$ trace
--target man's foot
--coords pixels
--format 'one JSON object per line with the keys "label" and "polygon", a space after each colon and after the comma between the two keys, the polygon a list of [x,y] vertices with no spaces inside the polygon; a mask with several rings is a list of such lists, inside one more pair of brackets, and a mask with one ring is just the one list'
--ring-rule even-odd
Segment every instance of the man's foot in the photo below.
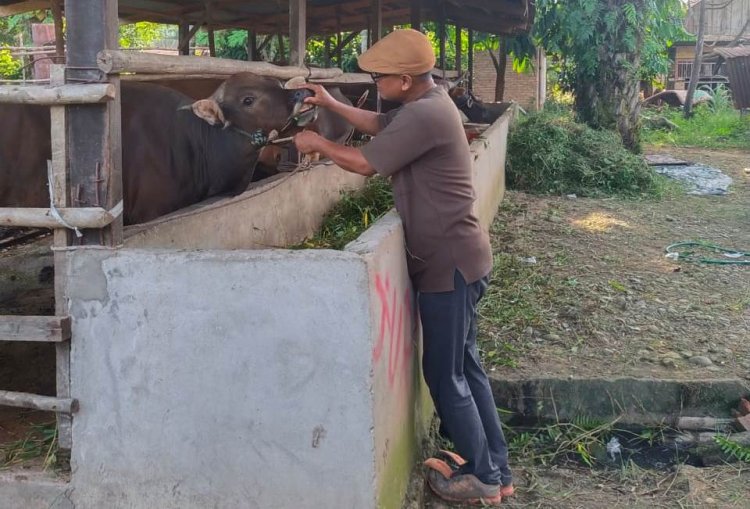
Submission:
{"label": "man's foot", "polygon": [[[457,453],[442,449],[437,452],[442,457],[442,461],[454,472],[455,472],[468,462]],[[512,483],[501,487],[501,495],[504,497],[509,497],[514,495],[514,487]],[[425,461],[425,465],[432,469],[438,464],[429,464]],[[436,469],[442,473],[444,469],[441,467]],[[436,460],[440,462],[440,459]]]}
{"label": "man's foot", "polygon": [[491,506],[499,506],[502,500],[501,486],[484,484],[472,474],[463,474],[457,475],[447,478],[437,470],[430,468],[427,471],[427,480],[433,492],[442,499],[446,501],[472,505]]}

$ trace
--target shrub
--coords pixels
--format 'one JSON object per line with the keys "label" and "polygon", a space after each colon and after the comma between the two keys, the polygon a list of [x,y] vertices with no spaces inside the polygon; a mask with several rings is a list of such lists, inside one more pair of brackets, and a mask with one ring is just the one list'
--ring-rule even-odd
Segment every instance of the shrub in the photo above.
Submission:
{"label": "shrub", "polygon": [[617,133],[604,130],[595,130],[574,121],[571,113],[551,112],[546,111],[529,115],[515,126],[510,133],[508,147],[507,183],[509,188],[540,194],[573,194],[592,197],[614,195],[632,197],[644,195],[657,195],[661,193],[663,179],[653,172],[642,158],[625,149]]}
{"label": "shrub", "polygon": [[655,127],[646,128],[643,132],[643,141],[657,145],[668,145],[713,148],[734,148],[747,149],[750,145],[750,116],[744,115],[734,109],[730,94],[725,87],[721,86],[711,93],[712,97],[711,102],[699,104],[695,107],[693,116],[689,119],[685,119],[681,108],[668,108],[660,110],[648,110],[644,112],[644,116],[654,118],[662,117],[670,122],[676,127],[671,130]]}
{"label": "shrub", "polygon": [[22,71],[22,62],[13,58],[9,50],[5,49],[0,49],[0,78],[5,79],[20,79],[22,76],[21,69]]}

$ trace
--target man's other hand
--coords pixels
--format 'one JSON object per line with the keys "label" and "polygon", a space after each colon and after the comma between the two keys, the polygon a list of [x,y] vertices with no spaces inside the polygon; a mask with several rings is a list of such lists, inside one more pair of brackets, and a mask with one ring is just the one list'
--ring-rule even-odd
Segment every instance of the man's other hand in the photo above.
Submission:
{"label": "man's other hand", "polygon": [[323,139],[319,134],[312,131],[303,131],[294,136],[294,143],[298,151],[304,154],[309,154],[315,152],[320,152],[321,143]]}

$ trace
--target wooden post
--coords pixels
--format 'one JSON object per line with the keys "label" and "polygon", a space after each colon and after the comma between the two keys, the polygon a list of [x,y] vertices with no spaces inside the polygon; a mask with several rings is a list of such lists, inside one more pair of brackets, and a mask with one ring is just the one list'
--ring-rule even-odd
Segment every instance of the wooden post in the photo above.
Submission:
{"label": "wooden post", "polygon": [[247,31],[247,43],[246,47],[247,51],[247,61],[254,61],[258,60],[257,39],[255,32],[249,29]]}
{"label": "wooden post", "polygon": [[468,35],[468,46],[467,50],[468,54],[468,63],[467,61],[469,75],[468,80],[468,90],[471,91],[473,90],[474,64],[474,30],[469,28]]}
{"label": "wooden post", "polygon": [[216,57],[215,33],[213,28],[208,28],[208,39],[210,56],[212,57]]}
{"label": "wooden post", "polygon": [[460,24],[456,23],[455,28],[455,68],[457,72],[459,78],[461,77],[462,67],[462,29]]}
{"label": "wooden post", "polygon": [[290,58],[289,65],[296,66],[303,66],[306,52],[306,0],[289,0],[289,19],[290,49]]}
{"label": "wooden post", "polygon": [[331,38],[329,35],[325,35],[324,46],[324,63],[325,67],[331,67]]}
{"label": "wooden post", "polygon": [[55,63],[64,63],[65,51],[65,45],[63,29],[63,21],[61,0],[51,0],[51,9],[53,16],[55,32],[56,54]]}
{"label": "wooden post", "polygon": [[257,46],[256,51],[257,60],[263,60],[262,52],[266,49],[273,40],[273,34],[267,34],[261,43]]}
{"label": "wooden post", "polygon": [[[68,127],[66,106],[51,106],[50,111],[50,122],[52,149],[52,204],[56,207],[63,208],[68,206],[69,200],[68,156],[67,133]],[[70,342],[66,341],[55,345],[55,358],[57,389],[57,395],[62,398],[70,398]],[[66,297],[65,279],[61,271],[55,270],[55,316],[68,316],[68,302]],[[73,445],[72,421],[70,415],[64,414],[57,414],[57,434],[61,449],[69,450]],[[50,67],[50,85],[63,85],[65,81],[65,65],[57,64]],[[70,245],[70,231],[57,227],[54,231],[54,247],[65,247]],[[62,267],[62,253],[55,251],[53,255],[56,267]]]}
{"label": "wooden post", "polygon": [[284,62],[286,58],[286,52],[282,33],[278,31],[277,36],[278,46],[278,50],[277,61],[282,62]]}
{"label": "wooden post", "polygon": [[339,67],[342,67],[342,35],[340,29],[340,23],[337,29],[336,40],[336,60]]}
{"label": "wooden post", "polygon": [[547,67],[546,54],[543,48],[537,48],[537,60],[536,64],[537,74],[537,82],[536,105],[537,112],[543,109],[546,99],[546,75]]}
{"label": "wooden post", "polygon": [[411,28],[420,31],[422,30],[421,21],[421,0],[411,0]]}
{"label": "wooden post", "polygon": [[[445,71],[446,39],[446,31],[445,18],[443,13],[442,6],[439,6],[438,34],[439,40],[439,68],[443,71]],[[445,77],[443,74],[443,78]]]}
{"label": "wooden post", "polygon": [[[67,108],[63,106],[54,106],[50,108],[51,122],[51,158],[53,187],[52,192],[53,206],[61,208],[67,208],[70,202],[67,139]],[[56,344],[56,381],[58,397],[69,398],[71,394],[70,387],[70,341]],[[57,269],[54,274],[55,312],[56,316],[67,316],[69,311],[67,301],[64,297],[67,293],[64,275]],[[72,421],[70,415],[57,413],[58,435],[59,446],[65,450],[70,450],[72,446]],[[63,85],[65,81],[65,66],[60,64],[50,66],[50,85]],[[62,248],[70,245],[71,236],[68,230],[57,228],[54,232],[54,247]],[[53,251],[54,267],[62,267],[63,257],[61,251]]]}
{"label": "wooden post", "polygon": [[[110,210],[122,200],[121,109],[119,76],[111,76],[108,81],[115,87],[115,98],[102,105],[70,106],[67,111],[68,131],[67,149],[70,162],[71,207],[100,207]],[[69,82],[107,83],[108,77],[97,68],[97,53],[107,49],[118,49],[118,0],[66,0],[65,9],[68,24],[67,77]],[[92,230],[84,231],[80,243],[119,246],[122,242],[122,216],[116,221],[100,231]]]}
{"label": "wooden post", "polygon": [[371,26],[370,47],[376,43],[381,39],[383,30],[382,15],[382,10],[383,4],[382,0],[372,0],[371,16],[370,17],[372,24]]}
{"label": "wooden post", "polygon": [[178,51],[180,55],[189,55],[189,39],[188,35],[190,31],[190,25],[185,22],[181,22],[178,26]]}

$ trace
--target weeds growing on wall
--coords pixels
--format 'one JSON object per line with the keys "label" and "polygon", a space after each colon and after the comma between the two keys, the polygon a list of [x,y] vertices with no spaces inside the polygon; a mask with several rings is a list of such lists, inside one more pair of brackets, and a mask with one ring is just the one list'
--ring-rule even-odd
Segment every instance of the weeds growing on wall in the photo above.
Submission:
{"label": "weeds growing on wall", "polygon": [[731,98],[725,87],[719,87],[712,95],[712,102],[699,104],[695,107],[693,116],[689,119],[684,118],[682,110],[677,108],[666,108],[659,110],[650,109],[643,112],[644,116],[651,118],[662,117],[672,123],[663,122],[659,125],[672,127],[650,127],[644,128],[642,137],[644,142],[656,145],[667,145],[712,148],[727,148],[750,149],[750,114],[741,115],[738,110],[734,109]]}
{"label": "weeds growing on wall", "polygon": [[518,123],[510,133],[508,147],[507,184],[510,189],[520,190],[536,194],[572,194],[589,197],[614,196],[630,197],[661,196],[664,191],[664,179],[651,170],[642,158],[625,149],[618,135],[614,131],[592,129],[574,120],[572,114],[558,109],[552,112],[548,111],[532,114]]}
{"label": "weeds growing on wall", "polygon": [[374,222],[391,209],[394,205],[391,187],[388,180],[378,176],[370,178],[365,186],[357,191],[344,192],[341,199],[324,218],[320,231],[313,237],[306,240],[297,247],[302,248],[335,249],[341,250],[350,242],[355,239]]}

